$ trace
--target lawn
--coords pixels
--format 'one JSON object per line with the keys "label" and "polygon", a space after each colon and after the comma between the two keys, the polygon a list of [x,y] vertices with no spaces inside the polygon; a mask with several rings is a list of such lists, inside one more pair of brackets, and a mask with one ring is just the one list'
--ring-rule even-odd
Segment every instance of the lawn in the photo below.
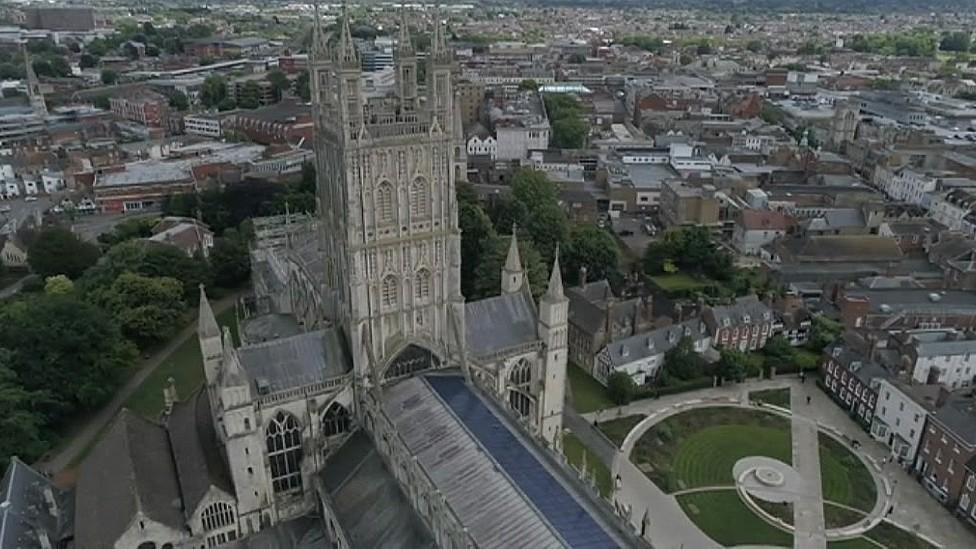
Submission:
{"label": "lawn", "polygon": [[[125,403],[125,407],[149,418],[157,418],[163,408],[163,389],[167,384],[168,378],[173,377],[176,383],[177,391],[180,398],[185,398],[204,382],[204,375],[200,350],[196,332],[184,340],[149,376]],[[238,327],[234,321],[235,308],[231,307],[217,316],[217,320],[220,325],[229,327],[236,340]]]}
{"label": "lawn", "polygon": [[741,458],[751,456],[767,456],[789,464],[792,460],[791,434],[789,420],[763,411],[736,407],[709,407],[684,412],[670,417],[654,426],[637,441],[630,459],[660,488],[669,493],[689,488],[734,485],[732,467]]}
{"label": "lawn", "polygon": [[609,470],[590,449],[585,446],[573,433],[566,433],[563,437],[563,449],[568,461],[578,470],[581,468],[583,454],[586,453],[586,465],[587,469],[595,478],[597,487],[603,497],[608,498],[612,495],[612,488],[611,475]]}
{"label": "lawn", "polygon": [[766,501],[754,496],[752,499],[759,507],[772,516],[778,518],[787,524],[792,525],[794,521],[794,517],[793,504],[786,502],[781,503]]}
{"label": "lawn", "polygon": [[681,273],[676,273],[672,274],[654,276],[650,277],[651,281],[665,292],[679,292],[700,290],[710,285],[710,282],[698,279],[687,274]]}
{"label": "lawn", "polygon": [[642,415],[629,415],[615,419],[598,423],[597,427],[602,432],[619,448],[622,444],[628,433],[642,420],[647,416]]}
{"label": "lawn", "polygon": [[861,512],[855,511],[829,503],[825,502],[823,511],[824,511],[825,526],[829,529],[836,528],[840,528],[852,525],[864,519],[866,514]]}
{"label": "lawn", "polygon": [[776,406],[790,410],[790,389],[786,387],[787,388],[773,389],[749,392],[749,400],[752,402],[760,402]]}
{"label": "lawn", "polygon": [[[846,540],[829,542],[827,545],[828,549],[879,549],[881,547],[862,537]],[[899,548],[891,548],[895,549]]]}
{"label": "lawn", "polygon": [[585,371],[576,365],[570,364],[567,368],[574,409],[581,414],[616,406],[607,393],[606,388]]}
{"label": "lawn", "polygon": [[688,517],[710,538],[721,545],[727,547],[742,545],[756,545],[793,547],[793,539],[791,535],[768,524],[756,515],[742,502],[734,489],[691,493],[679,496],[677,500]]}
{"label": "lawn", "polygon": [[912,533],[894,525],[888,522],[882,521],[879,525],[867,532],[865,536],[873,540],[890,549],[936,549],[936,546],[929,543],[916,536]]}
{"label": "lawn", "polygon": [[819,433],[819,439],[823,496],[824,500],[869,512],[873,509],[877,498],[876,486],[872,475],[861,460],[837,440],[823,433]]}

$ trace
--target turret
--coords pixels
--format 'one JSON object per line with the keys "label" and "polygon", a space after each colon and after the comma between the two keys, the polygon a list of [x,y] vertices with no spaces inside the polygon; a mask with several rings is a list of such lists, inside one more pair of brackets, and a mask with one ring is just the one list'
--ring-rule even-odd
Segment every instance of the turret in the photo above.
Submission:
{"label": "turret", "polygon": [[428,103],[432,112],[440,119],[444,127],[451,127],[444,122],[453,114],[453,94],[451,82],[453,61],[451,53],[447,46],[444,31],[439,9],[435,9],[433,15],[433,35],[427,73],[428,82],[427,87]]}
{"label": "turret", "polygon": [[223,345],[221,339],[221,332],[205,291],[205,287],[202,283],[199,288],[198,339],[203,360],[205,375],[208,387],[212,387],[217,382],[223,356]]}
{"label": "turret", "polygon": [[564,294],[559,262],[559,250],[557,245],[555,258],[546,293],[542,297],[539,304],[538,336],[543,343],[545,350],[544,375],[545,385],[541,401],[540,433],[548,443],[554,445],[562,430],[562,418],[566,379],[568,316],[569,301]]}
{"label": "turret", "polygon": [[399,28],[395,57],[395,71],[397,90],[404,111],[412,111],[416,108],[417,96],[417,62],[416,53],[411,40],[407,15],[407,9],[405,5],[401,8]]}
{"label": "turret", "polygon": [[501,290],[503,294],[510,294],[519,292],[525,284],[525,274],[520,259],[520,254],[517,241],[517,226],[513,224],[512,235],[506,261],[502,271],[502,275]]}
{"label": "turret", "polygon": [[335,63],[339,73],[338,97],[339,117],[343,124],[343,133],[348,136],[357,134],[363,121],[363,102],[361,90],[361,66],[355,46],[352,39],[349,21],[349,12],[343,3],[340,33],[335,53]]}

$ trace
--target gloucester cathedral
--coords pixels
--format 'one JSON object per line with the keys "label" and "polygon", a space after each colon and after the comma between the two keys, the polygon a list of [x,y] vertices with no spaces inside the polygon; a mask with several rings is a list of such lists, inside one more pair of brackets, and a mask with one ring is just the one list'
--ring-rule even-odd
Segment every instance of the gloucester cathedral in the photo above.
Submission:
{"label": "gloucester cathedral", "polygon": [[207,383],[190,396],[167,390],[165,416],[157,423],[123,411],[82,465],[72,511],[75,548],[159,549],[220,547],[498,547],[616,547],[634,544],[609,513],[559,461],[566,380],[568,307],[557,258],[540,300],[534,300],[513,234],[497,297],[466,303],[460,291],[460,236],[455,184],[465,167],[460,121],[452,88],[453,63],[440,23],[435,20],[422,93],[418,85],[418,64],[404,15],[400,25],[393,90],[380,94],[366,90],[346,17],[332,41],[315,22],[310,63],[318,181],[318,215],[256,220],[257,243],[252,251],[253,293],[237,306],[238,335],[220,327],[201,287],[198,334]]}

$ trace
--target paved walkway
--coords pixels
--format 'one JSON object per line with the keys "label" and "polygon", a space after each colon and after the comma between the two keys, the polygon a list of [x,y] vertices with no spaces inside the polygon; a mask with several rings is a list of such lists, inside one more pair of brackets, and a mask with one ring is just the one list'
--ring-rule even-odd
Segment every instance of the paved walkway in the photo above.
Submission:
{"label": "paved walkway", "polygon": [[[818,429],[815,422],[799,414],[793,413],[791,423],[792,449],[792,466],[799,474],[803,484],[802,491],[794,501],[794,549],[826,549],[826,544],[819,451]],[[791,390],[791,410],[801,410],[805,407],[803,403],[805,396],[796,391]]]}
{"label": "paved walkway", "polygon": [[[590,426],[594,419],[604,421],[624,416],[657,414],[666,409],[690,400],[737,399],[746,403],[748,392],[790,386],[793,413],[807,420],[809,425],[815,423],[831,427],[845,438],[861,442],[858,453],[879,465],[882,475],[893,489],[893,510],[886,518],[899,526],[927,537],[946,548],[976,547],[976,536],[926,493],[923,487],[902,469],[890,462],[880,467],[881,459],[889,456],[890,449],[874,440],[810,380],[801,384],[796,377],[784,377],[779,379],[758,381],[639,401],[624,406],[581,415]],[[676,549],[693,547],[707,549],[719,546],[702,534],[680,509],[675,499],[658,488],[621,453],[617,453],[611,472],[621,475],[621,489],[614,495],[619,504],[630,509],[630,521],[639,532],[645,510],[651,509],[644,536],[659,549]],[[820,487],[819,452],[811,452],[817,461],[815,486]],[[883,489],[883,482],[879,487],[879,495]],[[811,403],[805,403],[808,395]],[[794,467],[798,463],[794,455]]]}
{"label": "paved walkway", "polygon": [[570,407],[565,407],[563,416],[565,428],[569,428],[578,439],[610,470],[618,450],[607,437],[582,416]]}
{"label": "paved walkway", "polygon": [[[197,321],[195,317],[193,321],[183,329],[165,346],[143,361],[140,367],[115,394],[111,401],[89,418],[84,426],[72,435],[69,442],[56,450],[54,454],[34,464],[35,468],[55,474],[68,468],[75,460],[93,441],[115,416],[125,403],[157,367],[161,364],[189,337],[196,337]],[[212,303],[213,312],[217,315],[233,306],[240,294],[236,292]]]}

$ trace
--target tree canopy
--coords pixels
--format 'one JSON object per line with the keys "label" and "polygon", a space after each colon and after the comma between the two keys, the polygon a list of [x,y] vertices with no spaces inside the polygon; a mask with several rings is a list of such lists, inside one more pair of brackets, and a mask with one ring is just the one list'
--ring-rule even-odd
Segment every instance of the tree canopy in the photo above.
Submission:
{"label": "tree canopy", "polygon": [[28,249],[28,264],[34,273],[44,278],[59,275],[64,275],[72,279],[80,277],[85,270],[95,264],[99,257],[99,251],[97,246],[83,241],[69,230],[65,228],[56,226],[48,226],[39,231]]}
{"label": "tree canopy", "polygon": [[571,231],[569,241],[562,253],[561,264],[566,274],[565,279],[572,284],[578,283],[580,268],[585,266],[588,279],[596,280],[603,279],[613,280],[619,277],[618,267],[619,255],[619,249],[616,240],[605,230],[592,225],[580,225]]}
{"label": "tree canopy", "polygon": [[544,97],[546,107],[552,131],[552,144],[558,148],[577,149],[585,147],[586,142],[589,132],[588,124],[584,119],[577,100],[569,94],[555,93],[547,93]]}

